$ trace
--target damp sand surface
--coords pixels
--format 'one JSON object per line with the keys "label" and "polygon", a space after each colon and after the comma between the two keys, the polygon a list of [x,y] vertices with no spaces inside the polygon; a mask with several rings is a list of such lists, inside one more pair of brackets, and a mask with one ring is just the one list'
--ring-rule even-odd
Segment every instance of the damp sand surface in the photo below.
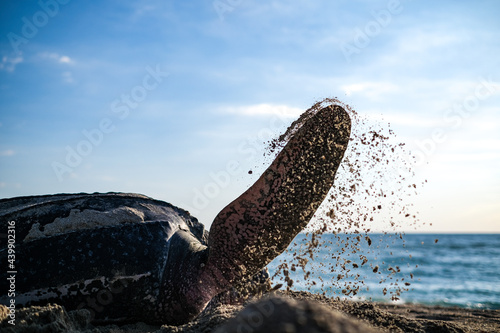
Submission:
{"label": "damp sand surface", "polygon": [[330,298],[306,292],[293,291],[285,292],[278,291],[258,299],[254,299],[243,305],[218,304],[206,309],[198,318],[187,324],[180,326],[155,326],[142,323],[131,323],[124,325],[107,325],[97,326],[89,323],[89,314],[84,310],[66,312],[62,306],[54,305],[16,309],[16,326],[8,324],[7,309],[2,306],[0,328],[2,332],[76,332],[94,333],[191,332],[500,332],[500,310],[479,310],[450,307],[427,306],[415,304],[396,305],[383,303],[347,301]]}

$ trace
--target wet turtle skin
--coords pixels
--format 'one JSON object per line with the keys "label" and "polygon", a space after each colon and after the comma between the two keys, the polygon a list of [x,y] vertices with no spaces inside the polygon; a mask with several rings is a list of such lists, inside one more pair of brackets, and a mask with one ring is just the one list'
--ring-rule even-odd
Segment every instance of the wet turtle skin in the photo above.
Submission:
{"label": "wet turtle skin", "polygon": [[[166,318],[159,312],[164,286],[181,283],[184,273],[189,279],[186,265],[195,265],[193,257],[189,263],[183,262],[183,256],[187,253],[200,252],[200,256],[193,256],[201,264],[206,258],[206,241],[207,233],[199,222],[187,212],[172,205],[140,195],[115,193],[100,194],[96,193],[25,197],[0,200],[0,218],[2,230],[7,230],[8,221],[15,221],[16,243],[16,273],[15,293],[16,307],[52,303],[62,304],[68,309],[89,309],[95,322],[125,321],[144,320],[150,322],[160,322]],[[8,305],[11,299],[8,295],[9,284],[7,271],[3,269],[0,279],[1,296],[0,303]],[[7,268],[7,243],[0,249],[0,263]],[[192,241],[185,242],[186,235]],[[178,232],[181,236],[171,237]]]}

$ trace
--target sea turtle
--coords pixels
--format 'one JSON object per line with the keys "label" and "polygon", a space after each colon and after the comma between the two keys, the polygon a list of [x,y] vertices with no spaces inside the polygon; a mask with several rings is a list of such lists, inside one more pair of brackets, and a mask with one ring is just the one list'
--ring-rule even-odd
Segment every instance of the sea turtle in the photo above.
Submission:
{"label": "sea turtle", "polygon": [[[140,195],[115,193],[99,194],[66,194],[13,198],[0,200],[0,216],[2,233],[15,229],[15,247],[11,235],[0,251],[2,268],[8,267],[9,254],[15,254],[15,262],[8,270],[2,269],[0,284],[2,292],[0,303],[8,306],[14,298],[16,307],[52,303],[64,305],[68,310],[86,308],[93,312],[95,321],[142,321],[150,323],[177,324],[186,322],[197,316],[213,297],[228,289],[237,282],[262,270],[271,260],[284,251],[299,231],[305,227],[330,190],[350,137],[350,118],[342,106],[317,103],[292,124],[282,137],[286,144],[268,168],[250,188],[223,209],[215,218],[208,235],[201,224],[187,212],[170,204]],[[14,287],[15,299],[8,291]],[[8,279],[15,276],[14,286]]]}

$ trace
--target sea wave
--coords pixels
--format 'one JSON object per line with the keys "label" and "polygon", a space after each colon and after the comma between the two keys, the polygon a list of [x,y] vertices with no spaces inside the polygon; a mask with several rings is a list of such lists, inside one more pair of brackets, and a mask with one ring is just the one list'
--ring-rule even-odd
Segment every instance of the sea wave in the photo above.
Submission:
{"label": "sea wave", "polygon": [[[321,238],[322,243],[314,253],[314,260],[310,260],[305,267],[288,272],[289,279],[293,280],[293,288],[318,293],[324,292],[326,296],[389,302],[396,298],[400,302],[415,303],[483,309],[500,309],[500,235],[407,234],[401,238],[394,235],[370,234],[372,247],[365,242],[361,242],[355,246],[355,253],[340,250],[352,236],[343,235],[324,234]],[[294,254],[304,254],[307,250],[307,237],[302,233],[294,241],[288,251],[273,261],[269,267],[272,276],[279,271],[279,264],[285,262],[293,263]],[[285,284],[283,274],[277,274],[273,282]],[[359,262],[360,255],[366,257],[368,261],[362,266]],[[341,266],[344,259],[352,261],[347,265]],[[352,265],[358,261],[357,269]],[[349,294],[349,288],[356,291]],[[305,272],[310,272],[305,280]]]}

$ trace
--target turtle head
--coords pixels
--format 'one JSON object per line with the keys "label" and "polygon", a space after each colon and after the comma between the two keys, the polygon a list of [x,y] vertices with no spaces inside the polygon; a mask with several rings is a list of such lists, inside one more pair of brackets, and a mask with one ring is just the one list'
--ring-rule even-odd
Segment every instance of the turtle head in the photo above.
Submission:
{"label": "turtle head", "polygon": [[201,271],[206,264],[208,257],[208,250],[191,232],[180,229],[169,239],[169,249],[160,290],[160,298],[157,316],[160,322],[166,322],[174,324],[180,324],[185,323],[193,319],[203,310],[214,295],[212,290],[207,284],[200,280]]}

